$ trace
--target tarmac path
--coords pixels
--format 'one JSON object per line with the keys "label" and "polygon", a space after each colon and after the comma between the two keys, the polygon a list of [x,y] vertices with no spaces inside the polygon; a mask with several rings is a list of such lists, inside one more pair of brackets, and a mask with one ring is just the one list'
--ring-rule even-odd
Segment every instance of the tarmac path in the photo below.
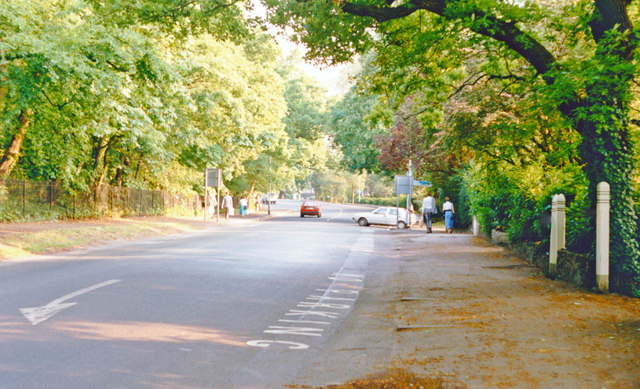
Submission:
{"label": "tarmac path", "polygon": [[[596,294],[578,289],[564,282],[547,279],[539,270],[501,248],[468,234],[445,234],[443,229],[431,234],[416,229],[409,231],[390,231],[392,238],[384,253],[369,263],[365,286],[355,309],[324,349],[307,375],[299,377],[300,387],[317,387],[348,382],[352,384],[332,388],[378,388],[381,382],[395,382],[393,388],[409,387],[412,375],[433,379],[434,387],[444,382],[444,387],[481,388],[640,388],[640,300],[621,296]],[[375,375],[376,379],[365,379]]]}

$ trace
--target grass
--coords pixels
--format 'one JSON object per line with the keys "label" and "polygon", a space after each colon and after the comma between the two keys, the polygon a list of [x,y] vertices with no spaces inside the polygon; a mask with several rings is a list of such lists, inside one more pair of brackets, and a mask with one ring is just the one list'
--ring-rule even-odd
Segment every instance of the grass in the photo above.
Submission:
{"label": "grass", "polygon": [[149,237],[174,234],[194,230],[190,226],[178,223],[161,223],[155,222],[122,220],[118,223],[105,225],[61,228],[38,231],[8,234],[0,238],[0,260],[4,260],[35,255],[39,255],[85,248],[117,241],[140,239]]}

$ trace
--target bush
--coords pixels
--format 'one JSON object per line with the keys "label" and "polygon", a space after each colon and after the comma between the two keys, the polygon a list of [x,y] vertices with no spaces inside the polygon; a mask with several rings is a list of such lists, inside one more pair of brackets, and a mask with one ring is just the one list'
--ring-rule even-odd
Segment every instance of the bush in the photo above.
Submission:
{"label": "bush", "polygon": [[[359,204],[367,204],[385,206],[396,206],[397,202],[396,197],[361,197]],[[406,207],[406,199],[403,199],[403,195],[400,200],[400,206]]]}
{"label": "bush", "polygon": [[464,186],[469,197],[470,213],[476,216],[484,233],[488,235],[494,229],[506,232],[512,242],[538,242],[543,247],[548,247],[550,228],[551,204],[553,195],[563,193],[566,199],[567,221],[567,249],[581,253],[588,252],[593,240],[587,238],[592,228],[586,208],[586,182],[583,174],[578,166],[570,166],[557,170],[552,170],[547,167],[532,165],[525,170],[489,168],[481,164],[470,166],[464,177]]}

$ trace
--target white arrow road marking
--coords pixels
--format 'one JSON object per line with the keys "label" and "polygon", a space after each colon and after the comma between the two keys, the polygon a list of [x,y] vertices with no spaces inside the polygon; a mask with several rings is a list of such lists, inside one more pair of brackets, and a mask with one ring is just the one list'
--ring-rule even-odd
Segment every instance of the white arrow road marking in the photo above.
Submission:
{"label": "white arrow road marking", "polygon": [[33,326],[48,319],[59,312],[76,304],[75,302],[65,303],[65,301],[86,293],[121,281],[122,280],[109,280],[74,292],[54,300],[43,306],[27,308],[21,308],[20,311],[26,319],[30,321]]}

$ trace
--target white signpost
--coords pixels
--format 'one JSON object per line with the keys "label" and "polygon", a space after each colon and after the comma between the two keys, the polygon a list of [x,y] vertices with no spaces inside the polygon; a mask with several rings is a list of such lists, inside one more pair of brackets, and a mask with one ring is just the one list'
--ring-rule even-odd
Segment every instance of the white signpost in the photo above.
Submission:
{"label": "white signpost", "polygon": [[205,180],[204,203],[204,221],[207,222],[208,200],[208,188],[212,187],[216,188],[216,222],[219,223],[219,193],[221,181],[221,176],[222,170],[215,168],[205,168],[204,176]]}
{"label": "white signpost", "polygon": [[600,182],[597,186],[596,231],[596,281],[598,289],[602,292],[608,293],[609,289],[609,267],[610,213],[610,202],[611,198],[610,191],[610,185],[605,182]]}
{"label": "white signpost", "polygon": [[[406,203],[407,217],[406,224],[410,229],[411,225],[411,197],[413,190],[413,186],[419,186],[430,187],[433,185],[428,181],[414,180],[411,169],[411,160],[409,160],[409,163],[407,175],[403,176],[399,175],[395,176],[395,191],[397,199],[397,209],[399,206],[399,195],[403,194],[407,195],[407,205]],[[397,218],[399,218],[399,214],[397,214]]]}
{"label": "white signpost", "polygon": [[[405,176],[395,176],[395,189],[397,201],[396,207],[399,208],[399,195],[403,194],[407,195],[407,216],[406,225],[410,227],[410,214],[409,216],[410,209],[409,205],[410,199],[413,189],[413,178],[410,174]],[[397,218],[396,222],[398,222],[399,217],[399,213],[396,211]]]}

